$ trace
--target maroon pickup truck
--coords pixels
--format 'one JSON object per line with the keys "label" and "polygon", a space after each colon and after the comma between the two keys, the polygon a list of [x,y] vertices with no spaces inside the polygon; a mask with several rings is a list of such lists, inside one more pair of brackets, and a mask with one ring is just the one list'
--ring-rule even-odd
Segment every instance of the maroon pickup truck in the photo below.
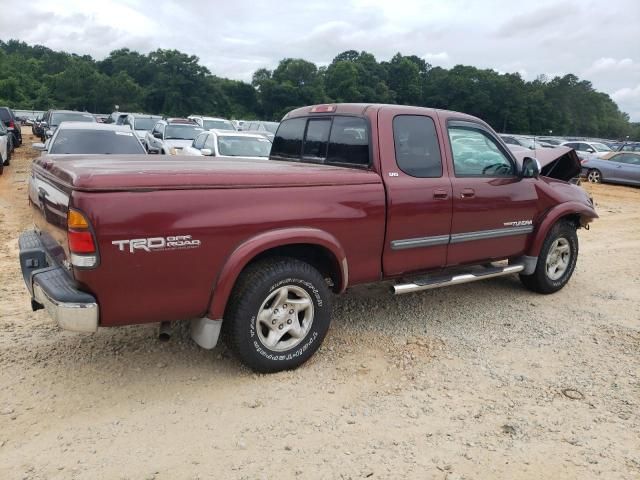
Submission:
{"label": "maroon pickup truck", "polygon": [[160,158],[70,156],[64,159],[37,158],[33,165],[29,194],[37,228],[23,233],[19,241],[21,267],[34,309],[45,308],[64,329],[89,332],[105,327],[152,322],[191,320],[192,339],[205,348],[213,348],[223,327],[238,357],[255,371],[270,372],[298,367],[318,349],[329,327],[332,295],[354,285],[394,279],[393,292],[399,294],[518,273],[525,287],[540,293],[554,293],[566,284],[574,271],[578,254],[577,230],[597,218],[591,198],[570,180],[579,174],[580,164],[574,151],[566,148],[539,151],[536,158],[516,158],[488,125],[473,116],[447,111],[391,105],[339,104],[300,108],[289,113],[279,126],[269,160],[228,160],[180,156]]}

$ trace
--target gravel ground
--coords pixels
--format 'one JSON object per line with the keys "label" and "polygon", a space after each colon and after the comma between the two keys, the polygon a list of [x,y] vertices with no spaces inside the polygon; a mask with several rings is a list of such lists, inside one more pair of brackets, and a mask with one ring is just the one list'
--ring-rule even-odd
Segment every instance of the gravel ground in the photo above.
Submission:
{"label": "gravel ground", "polygon": [[[93,336],[63,332],[41,311],[32,313],[17,262],[17,235],[30,224],[25,187],[33,154],[24,145],[0,179],[0,479],[199,479],[314,478],[529,479],[640,478],[640,189],[603,185],[589,186],[601,216],[590,231],[580,231],[581,250],[576,273],[566,289],[549,297],[526,292],[514,276],[399,297],[390,295],[386,284],[357,288],[336,299],[333,326],[322,348],[311,361],[296,371],[265,376],[249,373],[221,346],[212,352],[200,350],[190,340],[185,327],[176,327],[170,343],[157,342],[157,325],[102,329]],[[25,134],[25,145],[34,140]]]}

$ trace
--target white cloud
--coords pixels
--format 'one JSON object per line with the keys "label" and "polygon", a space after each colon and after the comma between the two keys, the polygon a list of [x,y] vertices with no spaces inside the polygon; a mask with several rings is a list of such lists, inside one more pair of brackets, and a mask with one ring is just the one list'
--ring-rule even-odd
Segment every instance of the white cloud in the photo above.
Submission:
{"label": "white cloud", "polygon": [[148,0],[57,0],[33,0],[20,3],[20,15],[0,15],[0,38],[7,40],[11,38],[102,59],[112,50],[125,47],[145,53],[160,48],[174,48],[199,57],[213,74],[249,81],[253,71],[261,67],[274,68],[283,57],[299,57],[324,65],[344,50],[368,51],[381,60],[388,60],[396,53],[421,56],[430,63],[448,68],[455,63],[519,73],[530,81],[545,72],[571,72],[591,81],[597,89],[613,95],[635,120],[640,120],[638,108],[625,97],[627,89],[633,91],[640,82],[640,45],[636,25],[640,24],[640,0],[539,0],[533,3],[516,4],[511,0],[447,0],[304,0],[265,0],[250,3],[203,0],[189,0],[177,3]]}
{"label": "white cloud", "polygon": [[635,64],[631,58],[625,58],[618,60],[611,57],[604,57],[596,60],[584,71],[583,75],[589,75],[598,74],[604,72],[636,70],[640,69],[640,65]]}
{"label": "white cloud", "polygon": [[611,96],[619,105],[619,106],[631,116],[632,120],[640,121],[640,82],[634,87],[626,87],[614,92]]}

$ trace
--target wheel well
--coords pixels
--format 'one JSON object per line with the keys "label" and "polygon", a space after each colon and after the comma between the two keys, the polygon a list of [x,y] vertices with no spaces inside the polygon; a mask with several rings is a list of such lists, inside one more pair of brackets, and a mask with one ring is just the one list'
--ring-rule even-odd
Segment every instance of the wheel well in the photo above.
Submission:
{"label": "wheel well", "polygon": [[257,261],[271,257],[284,257],[295,258],[305,262],[316,268],[325,279],[330,279],[332,289],[337,292],[342,288],[342,276],[340,266],[333,253],[329,250],[321,246],[313,244],[290,244],[269,249],[259,254],[248,263],[245,268]]}
{"label": "wheel well", "polygon": [[581,219],[581,215],[578,213],[574,213],[572,214],[566,215],[558,219],[556,223],[563,221],[566,221],[574,225],[576,229],[580,229],[582,224]]}

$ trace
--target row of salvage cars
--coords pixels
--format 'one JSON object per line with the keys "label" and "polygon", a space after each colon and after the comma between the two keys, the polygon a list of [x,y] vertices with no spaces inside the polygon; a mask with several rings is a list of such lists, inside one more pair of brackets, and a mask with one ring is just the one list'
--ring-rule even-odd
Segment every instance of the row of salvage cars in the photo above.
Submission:
{"label": "row of salvage cars", "polygon": [[267,136],[259,133],[238,131],[229,120],[210,117],[193,116],[188,118],[166,118],[145,114],[128,114],[118,115],[116,120],[109,123],[98,123],[93,115],[81,112],[61,111],[51,111],[43,123],[46,130],[42,132],[43,143],[33,143],[33,148],[51,155],[90,154],[152,154],[228,157],[250,157],[266,159],[269,155],[272,141]]}
{"label": "row of salvage cars", "polygon": [[[238,131],[235,124],[226,119],[201,116],[191,116],[187,118],[164,118],[156,115],[116,112],[111,118],[111,123],[98,123],[93,115],[81,112],[61,111],[49,111],[45,121],[48,131],[41,133],[46,143],[36,143],[32,147],[52,155],[79,154],[148,154],[206,156],[227,158],[244,157],[268,159],[270,153],[272,141],[269,135],[257,131]],[[559,146],[573,148],[580,159],[582,176],[592,183],[604,182],[631,185],[640,185],[640,152],[622,150],[590,153],[576,143],[564,142]],[[513,144],[502,134],[502,139],[515,154],[522,150],[530,153],[532,147],[538,157],[560,156],[560,153],[551,153],[559,147],[552,145],[534,145],[527,148]]]}

